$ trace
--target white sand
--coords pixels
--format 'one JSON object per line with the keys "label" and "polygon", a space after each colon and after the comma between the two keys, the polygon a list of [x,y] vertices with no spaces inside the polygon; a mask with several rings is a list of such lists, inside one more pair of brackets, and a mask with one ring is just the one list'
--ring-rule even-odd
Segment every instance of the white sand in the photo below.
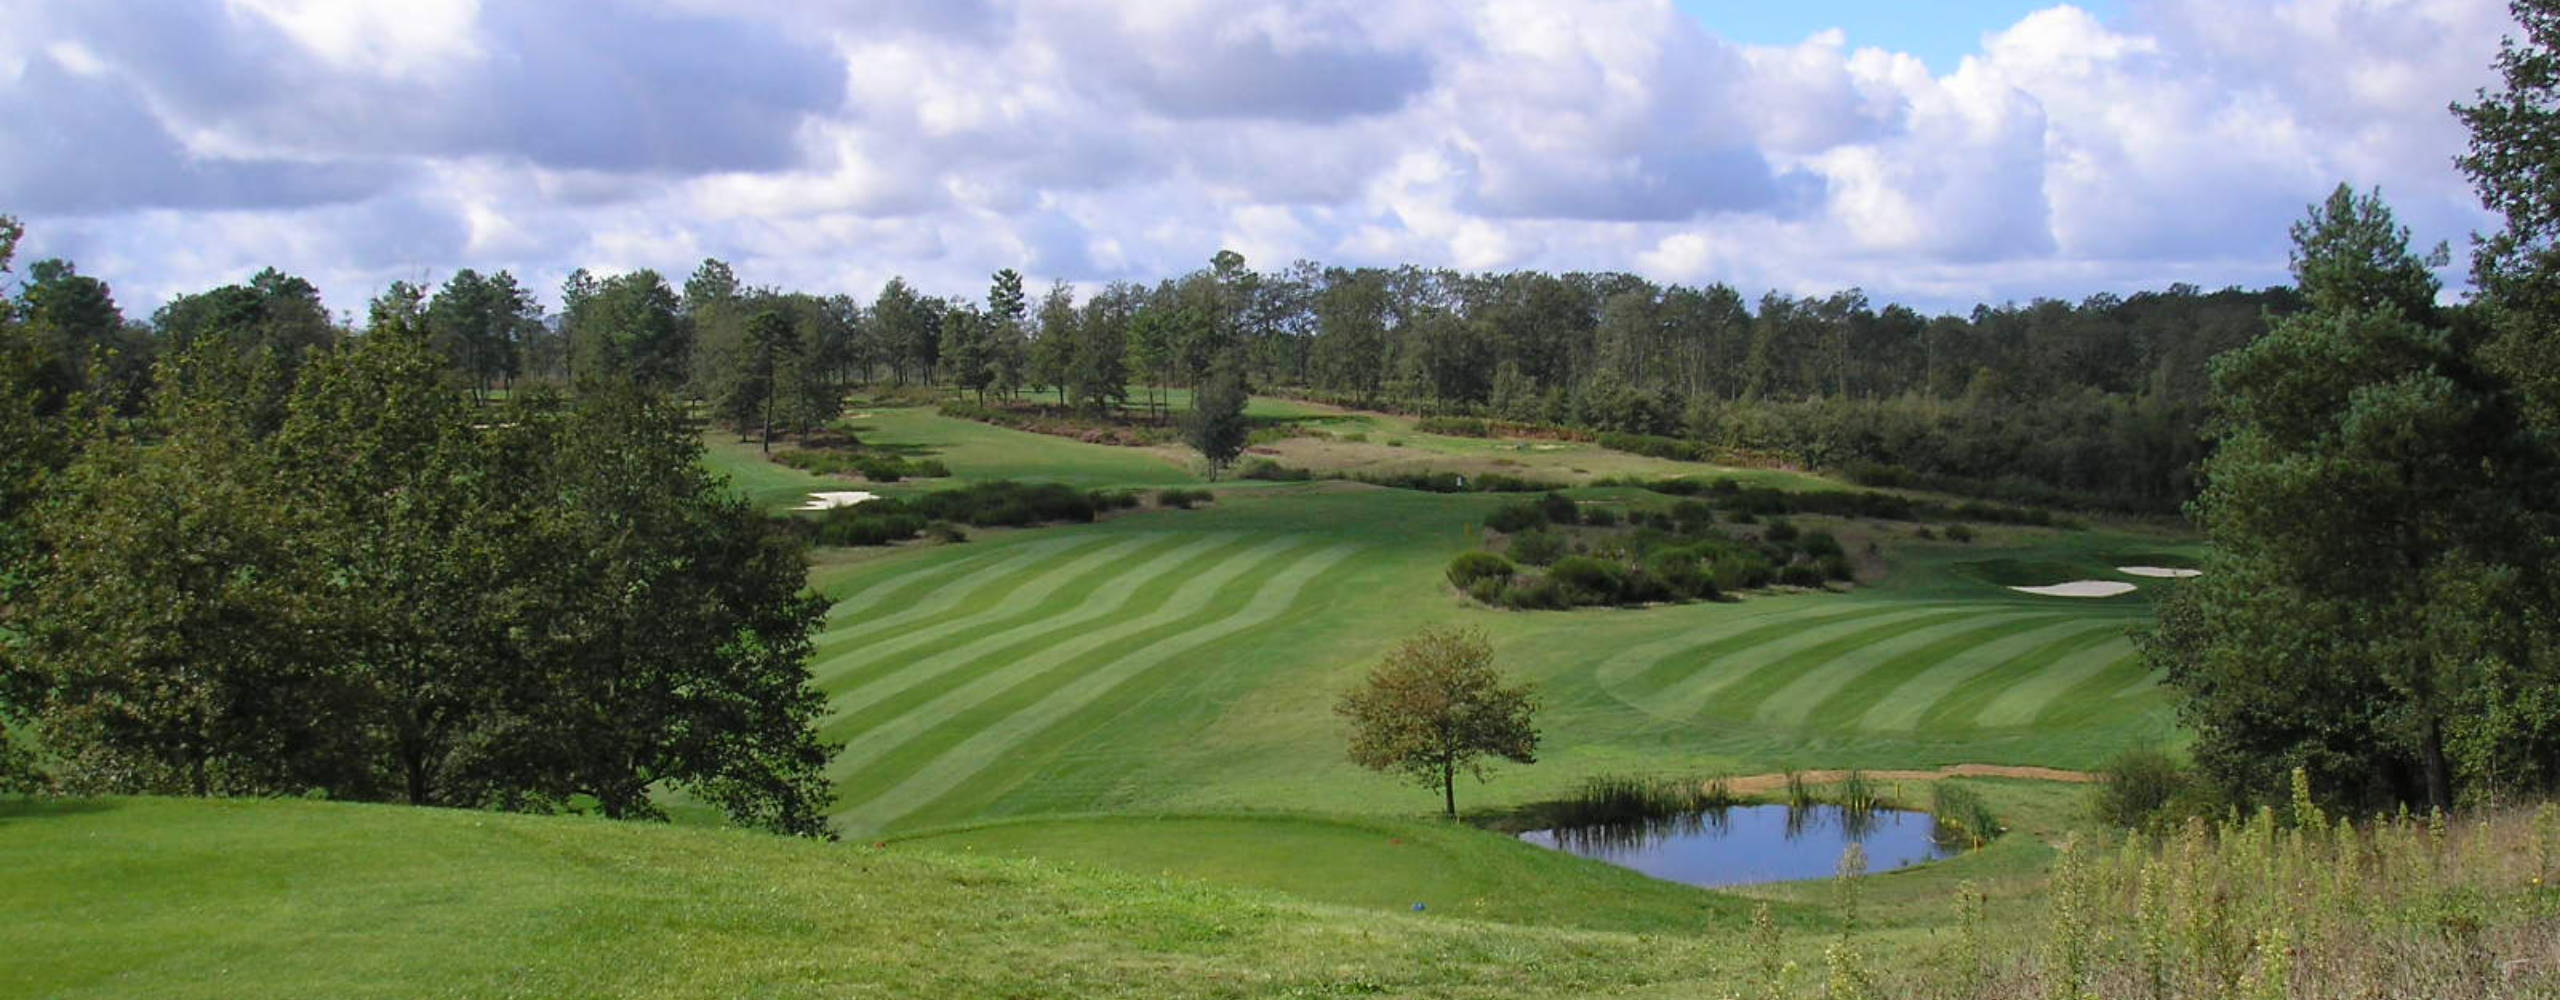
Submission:
{"label": "white sand", "polygon": [[854,505],[878,498],[876,494],[859,491],[846,491],[844,492],[818,492],[810,494],[811,499],[795,509],[805,511],[819,511]]}
{"label": "white sand", "polygon": [[2132,592],[2136,589],[2135,585],[2119,581],[2103,581],[2083,580],[2044,586],[2015,586],[2008,588],[2015,591],[2041,596],[2084,598],[2102,598],[2116,596]]}
{"label": "white sand", "polygon": [[2155,578],[2189,578],[2201,576],[2202,570],[2179,568],[2171,568],[2148,566],[2122,566],[2116,568],[2118,572],[2133,576]]}

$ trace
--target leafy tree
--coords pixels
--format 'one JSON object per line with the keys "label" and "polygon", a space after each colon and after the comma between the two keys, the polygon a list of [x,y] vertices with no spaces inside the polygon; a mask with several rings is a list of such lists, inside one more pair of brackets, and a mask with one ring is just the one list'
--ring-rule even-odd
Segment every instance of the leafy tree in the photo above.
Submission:
{"label": "leafy tree", "polygon": [[1031,361],[1024,323],[1027,309],[1022,275],[1008,267],[997,272],[991,278],[986,314],[990,347],[989,367],[994,388],[1008,396],[1019,392],[1029,375]]}
{"label": "leafy tree", "polygon": [[2472,103],[2455,105],[2454,112],[2470,132],[2468,149],[2455,163],[2472,181],[2485,206],[2502,217],[2504,225],[2477,244],[2472,272],[2497,331],[2496,341],[2485,350],[2487,358],[2526,389],[2540,423],[2560,427],[2560,338],[2552,333],[2560,328],[2560,145],[2553,140],[2560,135],[2560,4],[2549,0],[2514,0],[2507,6],[2523,33],[2503,40],[2496,64],[2501,76],[2499,90],[2479,92]]}
{"label": "leafy tree", "polygon": [[1186,416],[1183,431],[1186,442],[1201,453],[1208,465],[1212,482],[1241,455],[1248,442],[1250,428],[1244,416],[1249,398],[1240,361],[1229,355],[1221,359],[1194,394],[1192,411]]}
{"label": "leafy tree", "polygon": [[1062,402],[1069,402],[1067,386],[1073,372],[1078,328],[1078,315],[1071,286],[1061,281],[1054,283],[1044,297],[1039,314],[1038,337],[1031,346],[1029,376],[1032,385],[1052,387],[1059,391]]}
{"label": "leafy tree", "polygon": [[[457,272],[426,304],[423,315],[431,343],[455,370],[468,376],[475,393],[485,398],[488,389],[511,384],[520,369],[522,347],[540,323],[540,307],[510,273],[503,271],[485,277],[468,268]],[[372,319],[378,327],[388,316],[379,308]],[[397,311],[402,307],[397,302],[376,304]],[[414,294],[414,289],[404,293],[396,284],[390,295]]]}
{"label": "leafy tree", "polygon": [[258,427],[258,390],[281,364],[274,351],[243,355],[207,339],[169,365],[153,439],[98,448],[74,465],[37,520],[52,569],[27,613],[0,608],[28,638],[10,657],[11,701],[37,707],[45,742],[69,760],[73,788],[221,793],[303,793],[448,805],[552,810],[587,797],[612,817],[654,817],[653,790],[684,785],[744,822],[797,833],[823,833],[825,747],[813,735],[822,703],[803,667],[824,603],[805,592],[805,563],[796,545],[706,471],[680,405],[620,379],[592,383],[572,402],[547,392],[522,393],[495,421],[478,414],[421,332],[396,319],[345,347],[320,353],[298,374],[280,430]]}
{"label": "leafy tree", "polygon": [[974,305],[960,304],[942,313],[940,339],[943,346],[943,361],[956,385],[975,393],[979,402],[983,404],[987,388],[995,381],[994,348],[986,320]]}
{"label": "leafy tree", "polygon": [[647,387],[669,391],[684,383],[693,346],[675,292],[656,271],[645,269],[604,279],[580,283],[576,274],[564,291],[572,374],[586,380],[628,379]]}
{"label": "leafy tree", "polygon": [[2286,769],[2304,766],[2329,794],[2352,799],[2419,801],[2450,809],[2461,784],[2515,776],[2549,759],[2553,727],[2486,733],[2500,706],[2535,694],[2554,667],[2551,622],[2531,609],[2551,607],[2555,477],[2549,448],[2524,426],[2513,396],[2435,316],[2433,279],[2377,196],[2358,197],[2343,188],[2295,229],[2294,271],[2314,309],[2282,320],[2261,340],[2216,360],[2212,378],[2221,406],[2203,492],[2190,510],[2213,544],[2204,576],[2179,590],[2144,648],[2181,696],[2200,764],[2242,791],[2274,794]]}
{"label": "leafy tree", "polygon": [[1494,667],[1492,646],[1480,631],[1429,627],[1400,643],[1362,684],[1343,695],[1335,710],[1351,723],[1349,759],[1372,770],[1403,772],[1425,787],[1438,787],[1443,793],[1445,815],[1455,818],[1454,778],[1462,770],[1485,780],[1484,758],[1488,756],[1532,764],[1539,736],[1531,722],[1536,702],[1527,686],[1506,686]]}
{"label": "leafy tree", "polygon": [[1127,367],[1131,288],[1116,285],[1088,301],[1075,319],[1063,385],[1069,403],[1098,413],[1111,406],[1127,404]]}

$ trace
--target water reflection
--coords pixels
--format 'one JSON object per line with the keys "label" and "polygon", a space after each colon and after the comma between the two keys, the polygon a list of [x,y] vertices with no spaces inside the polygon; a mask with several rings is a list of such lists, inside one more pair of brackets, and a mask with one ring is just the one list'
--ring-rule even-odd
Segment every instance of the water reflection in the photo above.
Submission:
{"label": "water reflection", "polygon": [[1863,844],[1870,871],[1880,872],[1958,854],[1963,843],[1926,813],[1882,809],[1852,810],[1837,806],[1758,805],[1733,807],[1654,819],[1533,831],[1520,835],[1528,842],[1620,865],[1657,878],[1703,886],[1725,886],[1830,876],[1848,843]]}

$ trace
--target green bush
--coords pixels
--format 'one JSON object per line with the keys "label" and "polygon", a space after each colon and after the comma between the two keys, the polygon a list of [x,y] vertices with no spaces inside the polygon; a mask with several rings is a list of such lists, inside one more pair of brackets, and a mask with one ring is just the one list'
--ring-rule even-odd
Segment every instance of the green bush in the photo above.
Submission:
{"label": "green bush", "polygon": [[1710,571],[1710,578],[1718,589],[1727,592],[1752,589],[1766,586],[1775,579],[1775,567],[1765,556],[1755,552],[1735,550],[1717,556]]}
{"label": "green bush", "polygon": [[1426,417],[1417,421],[1416,428],[1419,432],[1455,436],[1483,438],[1492,436],[1492,428],[1488,421],[1481,418],[1459,417]]}
{"label": "green bush", "polygon": [[1447,567],[1446,574],[1451,583],[1462,590],[1472,592],[1479,583],[1487,580],[1498,581],[1506,580],[1515,574],[1516,568],[1512,562],[1497,554],[1479,551],[1470,551],[1459,554]]}
{"label": "green bush", "polygon": [[1719,596],[1713,580],[1696,554],[1684,549],[1668,549],[1653,553],[1644,560],[1642,568],[1646,576],[1659,583],[1672,596],[1683,599],[1712,599]]}
{"label": "green bush", "polygon": [[1088,496],[1097,512],[1102,511],[1134,508],[1141,503],[1141,494],[1135,490],[1118,490],[1098,489],[1089,492]]}
{"label": "green bush", "polygon": [[1968,544],[1977,538],[1976,532],[1970,526],[1963,524],[1951,524],[1946,527],[1944,535],[1948,540]]}
{"label": "green bush", "polygon": [[1764,539],[1774,542],[1790,542],[1798,537],[1799,531],[1791,522],[1782,519],[1771,521],[1765,530]]}
{"label": "green bush", "polygon": [[1548,571],[1547,579],[1562,591],[1567,603],[1574,605],[1618,603],[1628,594],[1628,574],[1623,566],[1586,556],[1571,556],[1557,560]]}
{"label": "green bush", "polygon": [[2138,748],[2121,752],[2101,766],[2102,781],[2091,795],[2091,814],[2099,822],[2116,829],[2151,829],[2165,807],[2184,792],[2192,780],[2162,749]]}
{"label": "green bush", "polygon": [[1572,606],[1564,597],[1562,590],[1552,581],[1542,577],[1516,577],[1500,591],[1498,601],[1505,607],[1522,610],[1559,610]]}
{"label": "green bush", "polygon": [[1533,530],[1520,533],[1512,539],[1509,555],[1513,560],[1528,565],[1545,566],[1553,563],[1566,554],[1567,544],[1563,537],[1553,532],[1542,530]]}
{"label": "green bush", "polygon": [[1167,488],[1158,491],[1155,496],[1155,504],[1159,507],[1188,509],[1194,505],[1212,503],[1216,497],[1209,491],[1204,489]]}
{"label": "green bush", "polygon": [[1583,512],[1583,524],[1595,527],[1616,527],[1621,521],[1621,516],[1616,510],[1606,507],[1593,507]]}
{"label": "green bush", "polygon": [[1538,504],[1525,501],[1505,504],[1497,508],[1485,518],[1484,524],[1487,528],[1507,534],[1518,534],[1546,526],[1547,520]]}
{"label": "green bush", "polygon": [[1826,577],[1821,567],[1815,564],[1798,562],[1789,564],[1779,569],[1779,582],[1788,586],[1818,588],[1824,585]]}
{"label": "green bush", "polygon": [[1286,466],[1272,459],[1259,457],[1246,461],[1236,474],[1239,479],[1262,481],[1307,481],[1313,478],[1312,472],[1303,468]]}
{"label": "green bush", "polygon": [[1563,525],[1573,525],[1581,523],[1580,508],[1573,500],[1558,493],[1548,492],[1539,498],[1537,502],[1538,509],[1548,523]]}

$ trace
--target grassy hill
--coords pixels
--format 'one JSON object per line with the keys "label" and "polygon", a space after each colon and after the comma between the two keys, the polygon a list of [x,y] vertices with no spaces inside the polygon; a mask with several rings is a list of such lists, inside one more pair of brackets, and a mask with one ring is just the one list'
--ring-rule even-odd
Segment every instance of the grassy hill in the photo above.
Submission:
{"label": "grassy hill", "polygon": [[1739,930],[1729,907],[1701,906],[1688,933],[1655,935],[1529,927],[1307,903],[1278,894],[1044,862],[921,850],[796,841],[743,832],[560,818],[309,802],[117,800],[0,804],[1,997],[898,997],[1693,996],[1723,973]]}

